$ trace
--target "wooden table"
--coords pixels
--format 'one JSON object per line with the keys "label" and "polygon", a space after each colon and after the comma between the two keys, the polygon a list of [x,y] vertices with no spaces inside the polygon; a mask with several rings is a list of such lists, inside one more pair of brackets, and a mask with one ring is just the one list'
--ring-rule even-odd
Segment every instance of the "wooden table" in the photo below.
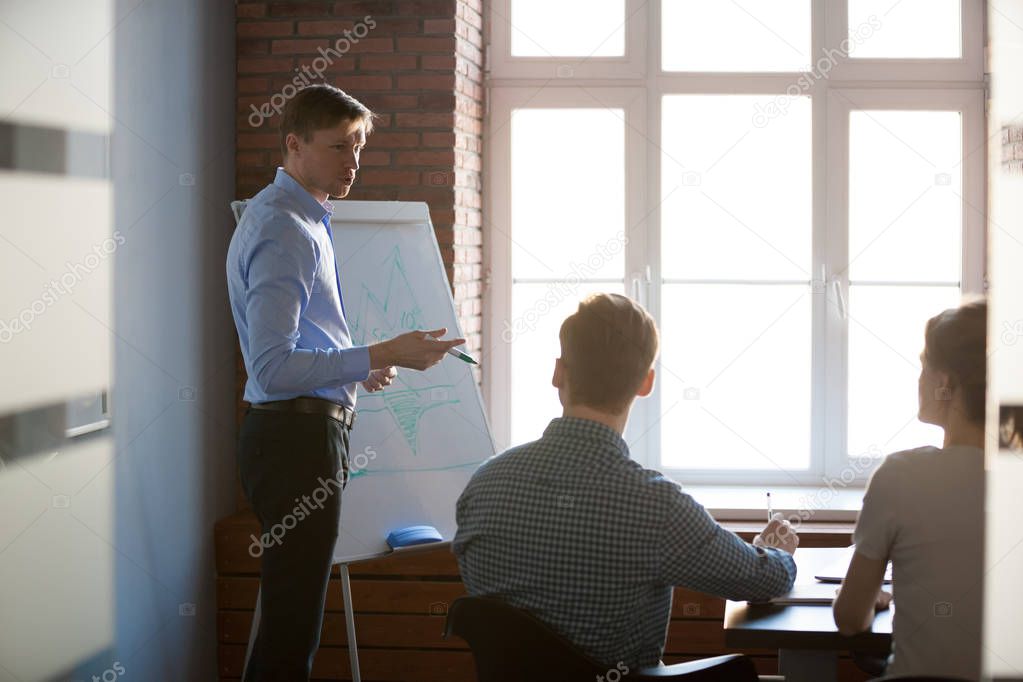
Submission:
{"label": "wooden table", "polygon": [[[840,636],[834,623],[831,606],[819,605],[764,605],[727,601],[724,622],[725,645],[730,648],[777,648],[779,652],[779,674],[784,675],[787,682],[834,682],[837,678],[837,661],[839,652],[852,650],[885,655],[890,651],[892,627],[892,609],[877,613],[871,630],[851,637]],[[797,584],[816,583],[813,576],[841,556],[843,548],[804,548],[796,550]]]}

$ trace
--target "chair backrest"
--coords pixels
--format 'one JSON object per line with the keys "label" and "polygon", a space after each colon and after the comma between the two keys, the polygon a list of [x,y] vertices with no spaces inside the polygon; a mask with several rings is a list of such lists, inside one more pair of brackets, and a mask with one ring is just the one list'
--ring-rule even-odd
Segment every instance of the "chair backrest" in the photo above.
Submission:
{"label": "chair backrest", "polygon": [[446,635],[455,634],[468,642],[473,652],[479,682],[519,682],[526,680],[541,682],[571,682],[575,680],[594,681],[596,676],[607,674],[607,666],[592,661],[572,644],[529,613],[511,606],[498,599],[483,597],[461,597],[452,603],[447,616]]}
{"label": "chair backrest", "polygon": [[627,674],[594,661],[535,617],[496,598],[478,597],[461,597],[453,602],[448,612],[445,636],[455,634],[468,642],[473,653],[479,682],[593,682],[600,679],[639,682],[666,682],[670,680],[684,680],[688,682],[744,682],[758,679],[752,660],[740,655],[727,655],[668,667],[629,670]]}

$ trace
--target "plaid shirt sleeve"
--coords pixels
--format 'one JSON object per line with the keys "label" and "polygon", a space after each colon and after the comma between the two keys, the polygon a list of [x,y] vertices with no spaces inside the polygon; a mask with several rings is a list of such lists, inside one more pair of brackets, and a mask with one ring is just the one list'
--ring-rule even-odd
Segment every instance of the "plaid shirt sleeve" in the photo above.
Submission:
{"label": "plaid shirt sleeve", "polygon": [[667,496],[668,509],[664,516],[662,552],[660,559],[660,576],[666,584],[679,586],[732,600],[762,601],[789,592],[795,580],[796,566],[792,556],[782,550],[755,547],[720,526],[701,505],[679,489],[674,483],[666,482],[675,490]]}

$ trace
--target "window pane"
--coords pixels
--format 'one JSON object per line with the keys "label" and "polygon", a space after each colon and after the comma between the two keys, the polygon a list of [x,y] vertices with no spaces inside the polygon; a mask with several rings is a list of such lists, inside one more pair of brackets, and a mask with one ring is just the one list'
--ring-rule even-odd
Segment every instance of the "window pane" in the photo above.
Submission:
{"label": "window pane", "polygon": [[511,124],[512,278],[622,278],[624,271],[625,140],[624,113],[620,109],[521,109],[513,112]]}
{"label": "window pane", "polygon": [[810,67],[810,0],[734,0],[727,2],[696,0],[665,0],[662,4],[662,66],[665,71],[736,72],[783,71],[803,71]]}
{"label": "window pane", "polygon": [[850,286],[849,307],[849,356],[848,453],[853,457],[876,451],[886,454],[903,449],[942,444],[942,431],[937,427],[917,421],[918,399],[919,355],[923,349],[925,321],[944,310],[958,305],[961,297],[959,287]]}
{"label": "window pane", "polygon": [[505,324],[501,340],[511,345],[511,444],[519,444],[539,438],[551,419],[561,416],[562,410],[557,391],[551,384],[555,358],[560,356],[559,330],[564,319],[575,312],[580,301],[588,295],[596,292],[624,293],[623,284],[585,283],[515,284],[512,289],[512,303],[513,319]]}
{"label": "window pane", "polygon": [[554,3],[547,0],[511,0],[511,56],[540,57],[574,56],[579,57],[604,57],[623,56],[625,45],[625,0],[558,0]]}
{"label": "window pane", "polygon": [[788,98],[787,112],[758,127],[753,118],[778,99],[775,95],[671,95],[663,98],[662,135],[662,250],[663,274],[667,278],[811,279],[811,115],[809,98]]}
{"label": "window pane", "polygon": [[661,363],[658,378],[661,388],[661,464],[667,468],[708,469],[807,469],[810,463],[811,298],[805,286],[693,285],[664,285]]}
{"label": "window pane", "polygon": [[849,55],[854,58],[902,58],[911,59],[934,58],[958,58],[962,56],[961,0],[849,0]]}
{"label": "window pane", "polygon": [[962,119],[958,111],[853,111],[850,115],[849,276],[851,280],[924,281],[958,282],[961,274],[962,190]]}

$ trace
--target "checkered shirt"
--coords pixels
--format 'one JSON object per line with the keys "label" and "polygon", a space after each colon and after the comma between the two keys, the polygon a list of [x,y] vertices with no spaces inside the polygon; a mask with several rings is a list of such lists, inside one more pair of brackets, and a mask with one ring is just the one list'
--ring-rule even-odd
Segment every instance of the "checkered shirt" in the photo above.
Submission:
{"label": "checkered shirt", "polygon": [[657,665],[664,650],[673,586],[679,586],[734,600],[764,600],[789,591],[797,571],[792,556],[779,550],[755,548],[721,526],[675,482],[630,460],[627,444],[615,430],[594,421],[577,418],[554,418],[539,440],[514,448],[485,462],[475,474],[457,502],[457,530],[453,546],[468,593],[477,596],[493,596],[532,613],[595,660],[613,667],[620,662],[632,668]]}

